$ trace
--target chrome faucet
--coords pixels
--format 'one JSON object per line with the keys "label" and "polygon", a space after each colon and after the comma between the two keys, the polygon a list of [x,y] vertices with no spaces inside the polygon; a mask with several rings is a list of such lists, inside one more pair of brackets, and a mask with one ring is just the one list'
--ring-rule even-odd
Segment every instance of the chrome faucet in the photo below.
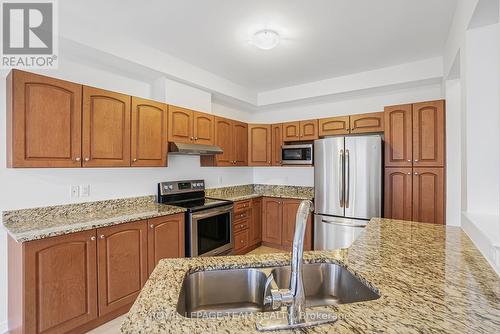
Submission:
{"label": "chrome faucet", "polygon": [[287,319],[282,319],[274,317],[270,319],[260,319],[257,323],[257,329],[263,331],[295,328],[299,328],[322,324],[336,321],[337,317],[334,313],[328,312],[314,312],[310,314],[306,313],[305,306],[305,294],[302,269],[303,263],[303,251],[305,234],[308,216],[314,211],[313,204],[310,200],[305,200],[300,203],[296,216],[295,230],[293,242],[290,281],[289,289],[278,289],[272,273],[268,276],[265,286],[264,297],[264,311],[273,311],[280,310],[283,306],[287,306]]}

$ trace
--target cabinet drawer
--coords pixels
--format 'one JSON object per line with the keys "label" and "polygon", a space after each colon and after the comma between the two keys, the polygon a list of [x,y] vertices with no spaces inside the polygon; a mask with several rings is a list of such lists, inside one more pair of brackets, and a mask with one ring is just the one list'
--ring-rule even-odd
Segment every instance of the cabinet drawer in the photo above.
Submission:
{"label": "cabinet drawer", "polygon": [[238,222],[233,222],[233,228],[235,232],[242,231],[240,230],[248,229],[249,227],[249,219],[243,219],[245,220],[236,221]]}
{"label": "cabinet drawer", "polygon": [[233,221],[236,222],[242,220],[248,219],[249,217],[249,210],[244,210],[246,211],[242,211],[236,212],[236,210],[233,217]]}
{"label": "cabinet drawer", "polygon": [[234,211],[235,213],[239,213],[239,211],[242,211],[248,209],[250,206],[250,200],[246,200],[244,201],[239,201],[234,203]]}
{"label": "cabinet drawer", "polygon": [[249,236],[248,234],[248,230],[244,230],[234,234],[234,251],[237,252],[247,247],[248,245]]}

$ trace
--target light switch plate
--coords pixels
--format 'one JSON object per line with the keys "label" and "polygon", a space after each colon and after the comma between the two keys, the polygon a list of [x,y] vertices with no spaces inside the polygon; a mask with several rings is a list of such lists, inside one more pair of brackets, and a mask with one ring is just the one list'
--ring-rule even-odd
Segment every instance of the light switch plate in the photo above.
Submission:
{"label": "light switch plate", "polygon": [[80,197],[80,187],[77,185],[71,185],[70,188],[70,197],[71,199],[75,199]]}
{"label": "light switch plate", "polygon": [[90,195],[90,184],[80,185],[80,197],[89,197]]}

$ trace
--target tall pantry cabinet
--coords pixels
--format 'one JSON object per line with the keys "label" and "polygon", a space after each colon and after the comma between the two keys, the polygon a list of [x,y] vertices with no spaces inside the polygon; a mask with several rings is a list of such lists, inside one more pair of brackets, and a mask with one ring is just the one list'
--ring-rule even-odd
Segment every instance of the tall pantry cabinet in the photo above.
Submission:
{"label": "tall pantry cabinet", "polygon": [[386,107],[384,111],[385,125],[385,184],[384,215],[388,218],[410,220],[429,223],[440,224],[445,224],[445,100],[434,101]]}

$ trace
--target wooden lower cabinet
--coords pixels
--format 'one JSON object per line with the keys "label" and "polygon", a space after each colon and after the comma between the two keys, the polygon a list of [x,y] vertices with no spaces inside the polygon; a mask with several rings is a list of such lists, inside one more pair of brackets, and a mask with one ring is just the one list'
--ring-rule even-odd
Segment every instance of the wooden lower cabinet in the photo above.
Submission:
{"label": "wooden lower cabinet", "polygon": [[135,300],[146,281],[148,276],[147,257],[147,221],[140,221],[138,222],[130,223],[97,229],[98,241],[98,267],[99,301],[99,314],[103,315],[126,305],[132,304]]}
{"label": "wooden lower cabinet", "polygon": [[[295,228],[296,214],[301,201],[297,199],[288,199],[263,197],[263,225],[262,240],[264,244],[268,246],[287,250],[291,250]],[[312,250],[312,215],[310,215],[307,225],[304,246],[304,250]]]}
{"label": "wooden lower cabinet", "polygon": [[393,219],[410,220],[418,222],[441,224],[445,224],[445,203],[444,168],[390,168],[385,168],[385,192],[384,217]]}
{"label": "wooden lower cabinet", "polygon": [[[184,246],[184,239],[177,239],[180,234],[173,225],[184,228],[183,214],[169,216],[95,229],[21,243],[8,238],[8,317],[10,333],[84,333],[128,311],[148,277],[148,254],[155,263],[161,258],[168,257],[183,256]],[[175,237],[176,251],[170,245],[174,231],[178,233]],[[154,241],[153,247],[148,243],[148,233]],[[148,224],[154,224],[154,232],[148,228]]]}
{"label": "wooden lower cabinet", "polygon": [[184,243],[185,233],[184,214],[172,215],[150,219],[148,223],[148,271],[150,275],[160,260],[166,258],[177,258],[185,256],[185,245]]}
{"label": "wooden lower cabinet", "polygon": [[384,213],[385,217],[394,219],[405,220],[412,220],[412,168],[404,168],[406,167],[398,168],[394,167],[392,168],[385,168],[385,174],[384,181],[385,185],[384,190],[385,194],[384,199]]}
{"label": "wooden lower cabinet", "polygon": [[249,243],[250,247],[255,246],[259,246],[262,240],[262,197],[258,198],[251,199],[251,221],[249,231]]}
{"label": "wooden lower cabinet", "polygon": [[96,230],[91,230],[19,244],[9,237],[9,288],[8,297],[9,329],[11,333],[65,333],[98,318],[97,301],[97,268],[96,245]]}
{"label": "wooden lower cabinet", "polygon": [[413,168],[413,209],[412,220],[420,222],[439,224],[445,224],[445,200],[444,177],[444,168]]}

